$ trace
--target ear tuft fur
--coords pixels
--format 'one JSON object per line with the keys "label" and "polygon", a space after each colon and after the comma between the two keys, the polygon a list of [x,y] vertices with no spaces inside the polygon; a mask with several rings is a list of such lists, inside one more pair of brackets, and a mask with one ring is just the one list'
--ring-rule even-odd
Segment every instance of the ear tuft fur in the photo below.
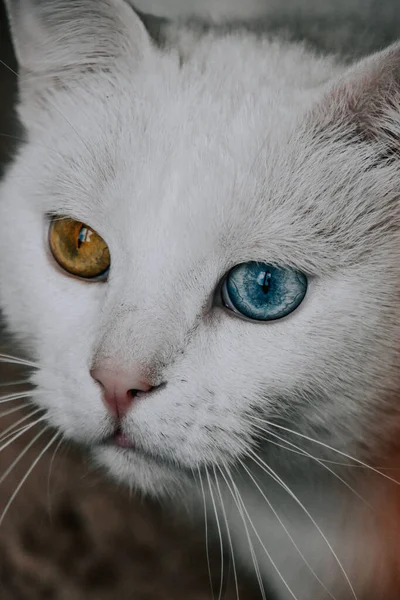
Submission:
{"label": "ear tuft fur", "polygon": [[64,77],[69,73],[81,73],[87,70],[106,69],[118,58],[125,55],[132,59],[143,54],[149,44],[149,38],[143,24],[130,6],[123,0],[5,0],[10,19],[16,53],[22,74]]}
{"label": "ear tuft fur", "polygon": [[325,130],[334,129],[343,124],[358,140],[376,143],[383,157],[400,157],[400,43],[396,43],[387,49],[364,60],[351,67],[345,75],[330,90],[318,108],[318,123]]}

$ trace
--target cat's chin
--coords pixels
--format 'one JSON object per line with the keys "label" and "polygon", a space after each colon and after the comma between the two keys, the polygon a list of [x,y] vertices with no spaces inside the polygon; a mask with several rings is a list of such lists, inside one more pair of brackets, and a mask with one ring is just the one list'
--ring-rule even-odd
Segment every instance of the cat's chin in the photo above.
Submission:
{"label": "cat's chin", "polygon": [[193,485],[193,480],[188,473],[179,469],[172,464],[158,459],[133,449],[124,449],[106,445],[98,445],[92,451],[92,455],[96,463],[106,469],[112,477],[120,483],[154,496],[165,495],[176,495],[177,491],[184,492]]}

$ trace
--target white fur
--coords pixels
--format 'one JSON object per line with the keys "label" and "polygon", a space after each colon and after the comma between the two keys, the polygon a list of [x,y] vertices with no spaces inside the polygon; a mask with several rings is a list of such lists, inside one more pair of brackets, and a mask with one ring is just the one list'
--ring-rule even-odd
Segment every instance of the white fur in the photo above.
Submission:
{"label": "white fur", "polygon": [[[211,33],[198,39],[187,32],[175,36],[178,45],[161,51],[150,42],[141,23],[121,0],[97,0],[98,11],[73,21],[57,21],[57,12],[34,11],[29,0],[23,0],[24,16],[12,13],[22,69],[20,115],[28,136],[2,185],[0,199],[0,303],[11,329],[22,337],[41,366],[33,378],[41,393],[38,402],[48,410],[48,420],[70,438],[92,446],[95,456],[116,478],[156,494],[192,485],[191,469],[234,463],[256,444],[252,416],[283,419],[289,426],[356,456],[373,455],[396,430],[400,331],[398,302],[400,261],[398,192],[400,181],[398,161],[385,162],[379,155],[388,144],[388,128],[399,135],[398,105],[385,109],[387,83],[396,89],[396,69],[400,69],[400,48],[354,67],[349,76],[335,59],[317,57],[299,45],[258,39],[244,33],[219,37]],[[252,260],[294,266],[310,275],[310,286],[304,303],[290,317],[268,324],[253,324],[236,318],[212,303],[219,281],[236,264]],[[156,458],[95,446],[114,427],[89,372],[93,363],[105,358],[122,370],[138,364],[165,388],[136,404],[123,425],[139,447]],[[67,276],[54,263],[47,246],[48,213],[67,215],[89,224],[105,239],[111,251],[112,267],[107,283],[89,284]],[[238,480],[259,530],[299,600],[326,598],[249,480]],[[318,480],[284,450],[270,463],[288,475],[304,468],[295,488],[325,521],[331,519],[328,537],[337,532],[344,515],[334,486],[318,473]],[[270,484],[273,501],[288,518],[326,585],[341,590],[340,600],[351,597],[314,526]],[[283,598],[290,597],[258,544],[256,551],[263,569]],[[237,510],[227,495],[233,530],[244,557],[249,560]],[[82,10],[92,2],[59,2],[60,14]],[[47,41],[33,37],[27,48],[26,26],[33,33],[32,21]],[[350,542],[338,551],[349,565]],[[375,114],[379,102],[384,105],[379,120]],[[377,97],[369,112],[367,98]]]}

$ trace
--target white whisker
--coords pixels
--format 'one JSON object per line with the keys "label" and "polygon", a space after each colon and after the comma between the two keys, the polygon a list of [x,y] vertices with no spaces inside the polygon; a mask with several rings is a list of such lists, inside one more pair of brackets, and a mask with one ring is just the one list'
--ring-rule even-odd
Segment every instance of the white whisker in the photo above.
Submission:
{"label": "white whisker", "polygon": [[[11,496],[7,504],[4,509],[0,519],[0,527],[3,522],[6,515],[12,503],[29,476],[40,460],[46,452],[56,440],[61,433],[57,432],[50,441],[39,454],[30,467],[27,471],[23,478],[20,482]],[[47,428],[42,431],[44,432]]]}
{"label": "white whisker", "polygon": [[47,496],[48,508],[50,520],[51,520],[51,503],[50,484],[52,471],[56,456],[57,453],[60,447],[63,442],[64,441],[61,433],[60,432],[61,438],[55,449],[50,462],[47,480]]}
{"label": "white whisker", "polygon": [[[400,482],[394,479],[382,472],[378,469],[356,458],[325,443],[310,437],[306,435],[296,431],[269,421],[255,417],[251,417],[254,419],[261,422],[266,425],[279,429],[297,436],[310,442],[325,448],[358,464],[369,470],[370,470],[396,484],[396,485],[400,485]],[[267,431],[270,433],[270,430]]]}
{"label": "white whisker", "polygon": [[[325,461],[321,460],[313,455],[289,441],[275,433],[261,427],[257,425],[256,427],[276,438],[294,448],[297,453],[302,455],[307,458],[309,458],[319,464],[322,468],[330,473],[346,487],[372,511],[375,511],[374,507],[363,498],[348,482],[325,463]],[[271,441],[266,438],[263,438],[269,442]]]}
{"label": "white whisker", "polygon": [[15,423],[11,424],[9,427],[2,431],[1,430],[0,438],[0,442],[7,438],[9,435],[13,435],[14,430],[22,423],[26,421],[36,414],[40,412],[43,412],[43,409],[38,408],[23,417]]}
{"label": "white whisker", "polygon": [[50,369],[56,372],[61,372],[61,370],[56,367],[52,365],[51,367],[47,365],[38,362],[34,362],[23,358],[10,355],[6,354],[0,354],[0,364],[13,364],[19,366],[37,370],[40,369]]}
{"label": "white whisker", "polygon": [[266,495],[250,471],[246,466],[243,461],[239,460],[240,465],[246,472],[256,487],[283,529],[296,550],[303,561],[315,578],[320,584],[330,597],[334,600],[337,600],[331,593],[322,581],[318,576],[298,546],[279,515]]}
{"label": "white whisker", "polygon": [[[261,437],[269,443],[277,447],[284,449],[289,452],[305,457],[307,457],[307,454],[305,454],[305,451],[299,448],[299,450],[295,450],[291,448],[266,437]],[[352,468],[362,468],[361,466],[348,463],[344,463],[325,459],[321,457],[317,457],[311,454],[310,457],[321,461],[321,462],[338,466]],[[271,433],[270,430],[265,429],[260,426],[257,426],[263,431],[269,434]],[[283,442],[286,443],[286,439],[282,438]]]}
{"label": "white whisker", "polygon": [[36,369],[40,366],[31,361],[22,358],[0,353],[0,363],[13,364],[29,367]]}
{"label": "white whisker", "polygon": [[238,490],[234,482],[231,474],[227,465],[224,465],[227,475],[230,479],[232,484],[234,487],[234,492],[232,489],[223,471],[219,465],[218,468],[233,499],[239,513],[239,515],[243,523],[253,564],[255,571],[257,580],[262,598],[262,600],[267,600],[261,574],[254,547],[248,528],[241,504],[242,500]]}
{"label": "white whisker", "polygon": [[25,433],[41,422],[45,421],[45,417],[43,417],[27,425],[15,432],[14,430],[13,434],[9,437],[12,439],[10,439],[1,446],[0,447],[0,452],[1,452],[13,443],[20,437]]}
{"label": "white whisker", "polygon": [[22,409],[27,407],[26,403],[24,404],[22,404],[2,412],[0,412],[0,418],[4,417],[19,411]]}
{"label": "white whisker", "polygon": [[210,588],[212,596],[212,600],[215,598],[214,593],[212,576],[209,552],[209,544],[208,525],[208,521],[207,506],[205,494],[200,468],[198,467],[198,471],[200,486],[202,494],[204,511],[205,528],[205,532],[206,552],[208,572],[210,584]]}
{"label": "white whisker", "polygon": [[224,561],[223,542],[222,533],[220,525],[218,513],[215,501],[209,474],[206,467],[206,473],[210,495],[215,515],[218,533],[220,545],[221,568],[220,581],[220,587],[218,596],[218,600],[221,600],[222,596],[224,579]]}
{"label": "white whisker", "polygon": [[17,457],[11,464],[8,468],[2,475],[0,478],[0,486],[6,478],[12,471],[15,467],[22,459],[23,457],[42,435],[47,431],[48,427],[47,426],[41,430],[20,453]]}
{"label": "white whisker", "polygon": [[355,600],[358,600],[355,591],[347,573],[327,537],[312,515],[289,487],[279,476],[274,470],[261,459],[257,455],[254,451],[250,449],[248,455],[255,464],[258,464],[263,471],[271,476],[278,483],[282,486],[282,487],[303,511],[314,526],[326,544],[344,577]]}
{"label": "white whisker", "polygon": [[[251,518],[241,497],[239,498],[240,502],[250,525],[260,544],[272,566],[280,579],[294,600],[298,600],[297,596],[294,593],[284,578],[279,569],[277,565],[273,559],[272,556],[265,546],[265,545],[258,532],[254,525],[254,524]],[[237,487],[232,480],[233,484],[237,491]]]}
{"label": "white whisker", "polygon": [[223,516],[227,533],[228,540],[232,562],[234,576],[234,580],[237,600],[239,600],[239,588],[238,584],[236,564],[234,554],[234,550],[228,521],[221,491],[218,481],[217,475],[216,473],[215,466],[213,466],[214,477],[219,497]]}
{"label": "white whisker", "polygon": [[1,383],[0,384],[0,388],[10,387],[14,386],[23,385],[32,385],[29,379],[24,379],[20,380],[9,381]]}
{"label": "white whisker", "polygon": [[35,396],[34,391],[30,390],[32,391],[28,391],[10,394],[7,396],[0,397],[0,404],[6,403],[9,402],[16,400],[32,397],[34,394]]}

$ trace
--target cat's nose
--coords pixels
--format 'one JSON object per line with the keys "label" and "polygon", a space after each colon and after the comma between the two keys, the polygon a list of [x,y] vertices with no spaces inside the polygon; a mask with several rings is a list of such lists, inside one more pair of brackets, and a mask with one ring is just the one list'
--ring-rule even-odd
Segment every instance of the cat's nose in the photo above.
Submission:
{"label": "cat's nose", "polygon": [[103,389],[103,399],[106,406],[113,417],[120,419],[128,412],[135,398],[139,397],[152,389],[152,386],[137,373],[131,372],[121,372],[99,367],[91,370],[91,376]]}

